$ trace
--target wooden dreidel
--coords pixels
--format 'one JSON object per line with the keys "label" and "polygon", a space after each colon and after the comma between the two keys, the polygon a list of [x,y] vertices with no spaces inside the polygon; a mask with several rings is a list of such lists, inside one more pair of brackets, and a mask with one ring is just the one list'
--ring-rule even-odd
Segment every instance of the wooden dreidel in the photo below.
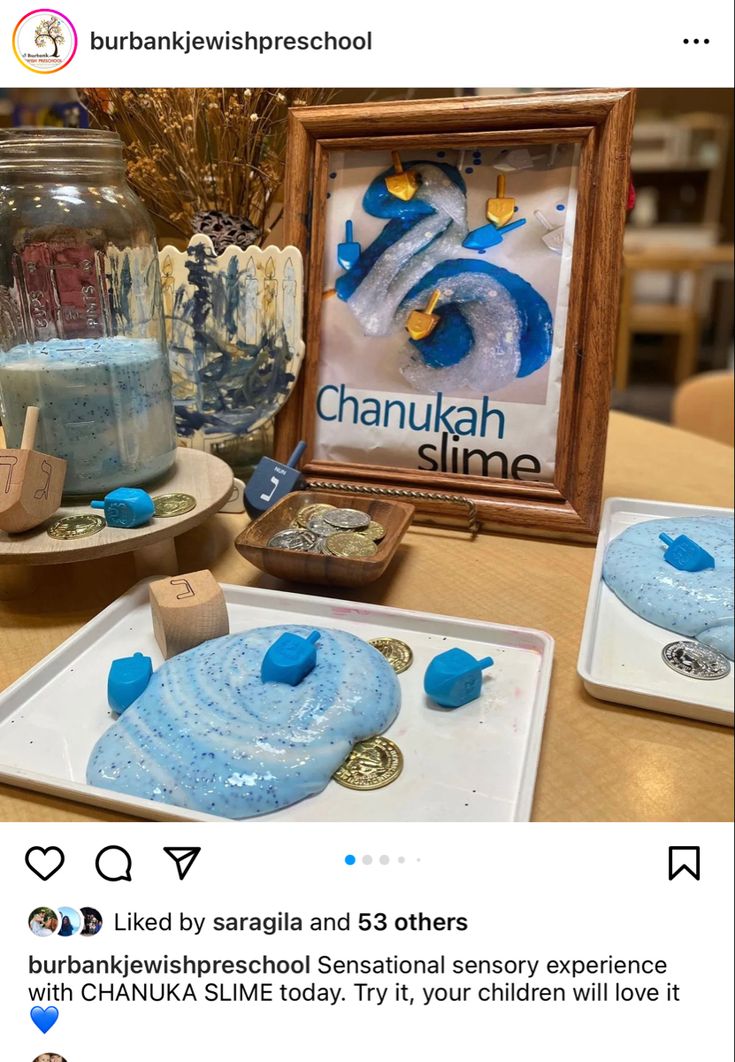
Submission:
{"label": "wooden dreidel", "polygon": [[261,681],[266,682],[280,682],[295,686],[304,680],[316,665],[316,645],[320,637],[319,631],[314,631],[305,638],[289,632],[283,634],[268,648],[261,665]]}
{"label": "wooden dreidel", "polygon": [[664,551],[664,560],[678,570],[689,572],[697,572],[715,568],[715,558],[697,543],[686,535],[680,535],[675,539],[665,533],[661,533],[658,538],[669,547]]}
{"label": "wooden dreidel", "polygon": [[394,173],[385,178],[386,187],[389,193],[395,197],[404,201],[408,201],[413,198],[419,186],[417,175],[411,171],[405,171],[398,152],[391,152]]}
{"label": "wooden dreidel", "polygon": [[486,214],[488,221],[498,228],[503,227],[511,221],[514,213],[515,199],[505,196],[506,186],[506,175],[500,172],[497,177],[496,188],[496,197],[488,199],[486,206]]}
{"label": "wooden dreidel", "polygon": [[440,654],[433,658],[425,672],[424,683],[424,691],[433,701],[445,708],[457,708],[480,696],[482,685],[482,671],[495,663],[490,656],[477,661],[470,653],[458,648],[454,648]]}
{"label": "wooden dreidel", "polygon": [[223,591],[208,569],[158,580],[150,584],[149,589],[154,635],[163,655],[167,659],[211,639],[218,638],[229,633],[229,620]]}
{"label": "wooden dreidel", "polygon": [[351,269],[360,258],[362,248],[359,242],[353,240],[353,224],[351,220],[347,220],[345,224],[345,241],[339,244],[337,250],[337,257],[339,266],[347,271]]}
{"label": "wooden dreidel", "polygon": [[412,340],[422,340],[428,337],[434,330],[439,322],[440,318],[434,311],[440,297],[440,290],[434,290],[431,295],[423,311],[419,310],[411,310],[406,322],[406,328]]}
{"label": "wooden dreidel", "polygon": [[20,449],[0,449],[0,529],[10,533],[19,533],[37,526],[53,514],[60,506],[66,469],[66,460],[34,450],[39,412],[38,407],[28,406],[26,413]]}

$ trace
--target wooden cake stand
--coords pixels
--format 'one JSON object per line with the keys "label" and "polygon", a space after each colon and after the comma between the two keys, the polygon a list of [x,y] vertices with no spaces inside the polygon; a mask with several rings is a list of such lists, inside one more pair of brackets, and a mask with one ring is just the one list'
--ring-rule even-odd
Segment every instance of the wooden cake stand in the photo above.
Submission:
{"label": "wooden cake stand", "polygon": [[231,495],[233,486],[233,472],[222,460],[202,451],[179,446],[175,463],[170,472],[147,488],[152,496],[174,493],[188,494],[196,498],[196,506],[184,514],[165,518],[153,517],[147,525],[130,529],[105,526],[98,533],[82,538],[63,540],[51,538],[45,529],[60,517],[95,513],[88,503],[63,504],[55,514],[41,525],[27,532],[13,535],[0,531],[0,597],[11,591],[13,584],[27,581],[27,567],[91,560],[132,551],[138,577],[154,574],[174,574],[179,571],[174,541],[176,536],[198,525],[221,508]]}

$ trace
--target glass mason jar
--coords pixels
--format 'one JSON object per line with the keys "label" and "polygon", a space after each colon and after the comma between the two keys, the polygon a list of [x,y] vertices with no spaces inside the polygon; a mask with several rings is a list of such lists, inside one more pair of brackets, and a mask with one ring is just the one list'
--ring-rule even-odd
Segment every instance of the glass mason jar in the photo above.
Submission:
{"label": "glass mason jar", "polygon": [[88,497],[121,486],[140,486],[164,473],[174,463],[176,442],[156,240],[149,215],[125,181],[121,141],[113,132],[88,130],[43,128],[0,132],[0,411],[8,447],[19,447],[26,407],[33,404],[41,408],[35,448],[68,460],[64,494]]}

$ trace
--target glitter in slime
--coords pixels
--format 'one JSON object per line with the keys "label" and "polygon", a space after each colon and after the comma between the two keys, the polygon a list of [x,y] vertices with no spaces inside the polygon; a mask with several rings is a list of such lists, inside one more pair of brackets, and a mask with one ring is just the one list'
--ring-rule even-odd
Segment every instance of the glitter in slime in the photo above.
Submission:
{"label": "glitter in slime", "polygon": [[174,462],[176,441],[167,361],[156,340],[107,337],[75,340],[56,339],[17,346],[0,356],[0,409],[9,445],[14,446],[21,437],[26,406],[38,405],[41,410],[38,444],[43,451],[68,460],[64,494],[84,495],[147,482],[165,472]]}
{"label": "glitter in slime", "polygon": [[368,336],[384,336],[404,326],[411,312],[424,306],[431,289],[441,289],[440,323],[426,340],[409,340],[410,356],[401,373],[414,389],[426,393],[474,394],[494,391],[541,368],[550,358],[553,323],[548,305],[535,288],[518,275],[490,263],[460,257],[468,234],[466,186],[456,167],[444,163],[417,161],[405,164],[421,179],[415,196],[406,203],[387,193],[384,172],[371,182],[362,201],[365,212],[388,221],[377,238],[364,250],[357,261],[335,283],[337,295],[347,303]]}
{"label": "glitter in slime", "polygon": [[[735,658],[733,626],[733,520],[729,518],[686,517],[681,519],[671,518],[640,522],[626,529],[608,545],[603,568],[603,579],[620,600],[634,612],[653,624],[686,637],[695,639],[722,653],[731,660]],[[691,538],[714,558],[715,567],[696,571],[680,570],[665,561],[666,548],[660,539],[662,533],[671,538],[683,535]]]}
{"label": "glitter in slime", "polygon": [[275,811],[323,790],[356,743],[386,730],[398,715],[401,691],[393,669],[376,649],[350,633],[320,628],[316,665],[297,686],[261,680],[262,660],[269,649],[284,633],[309,638],[315,628],[283,625],[256,629],[210,641],[170,659],[156,671],[144,693],[96,743],[87,768],[87,783],[122,793],[236,820]]}

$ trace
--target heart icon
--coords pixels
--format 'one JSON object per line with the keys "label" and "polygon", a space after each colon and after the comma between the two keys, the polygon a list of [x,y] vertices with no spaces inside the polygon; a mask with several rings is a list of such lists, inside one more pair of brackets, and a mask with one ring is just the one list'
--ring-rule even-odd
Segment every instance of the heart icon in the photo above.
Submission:
{"label": "heart icon", "polygon": [[30,1012],[31,1019],[40,1031],[45,1034],[53,1027],[58,1019],[59,1015],[58,1009],[54,1006],[49,1006],[45,1008],[38,1006],[34,1006]]}
{"label": "heart icon", "polygon": [[64,852],[54,845],[44,849],[39,846],[33,846],[25,853],[25,861],[28,868],[42,880],[47,881],[60,870],[65,861]]}

